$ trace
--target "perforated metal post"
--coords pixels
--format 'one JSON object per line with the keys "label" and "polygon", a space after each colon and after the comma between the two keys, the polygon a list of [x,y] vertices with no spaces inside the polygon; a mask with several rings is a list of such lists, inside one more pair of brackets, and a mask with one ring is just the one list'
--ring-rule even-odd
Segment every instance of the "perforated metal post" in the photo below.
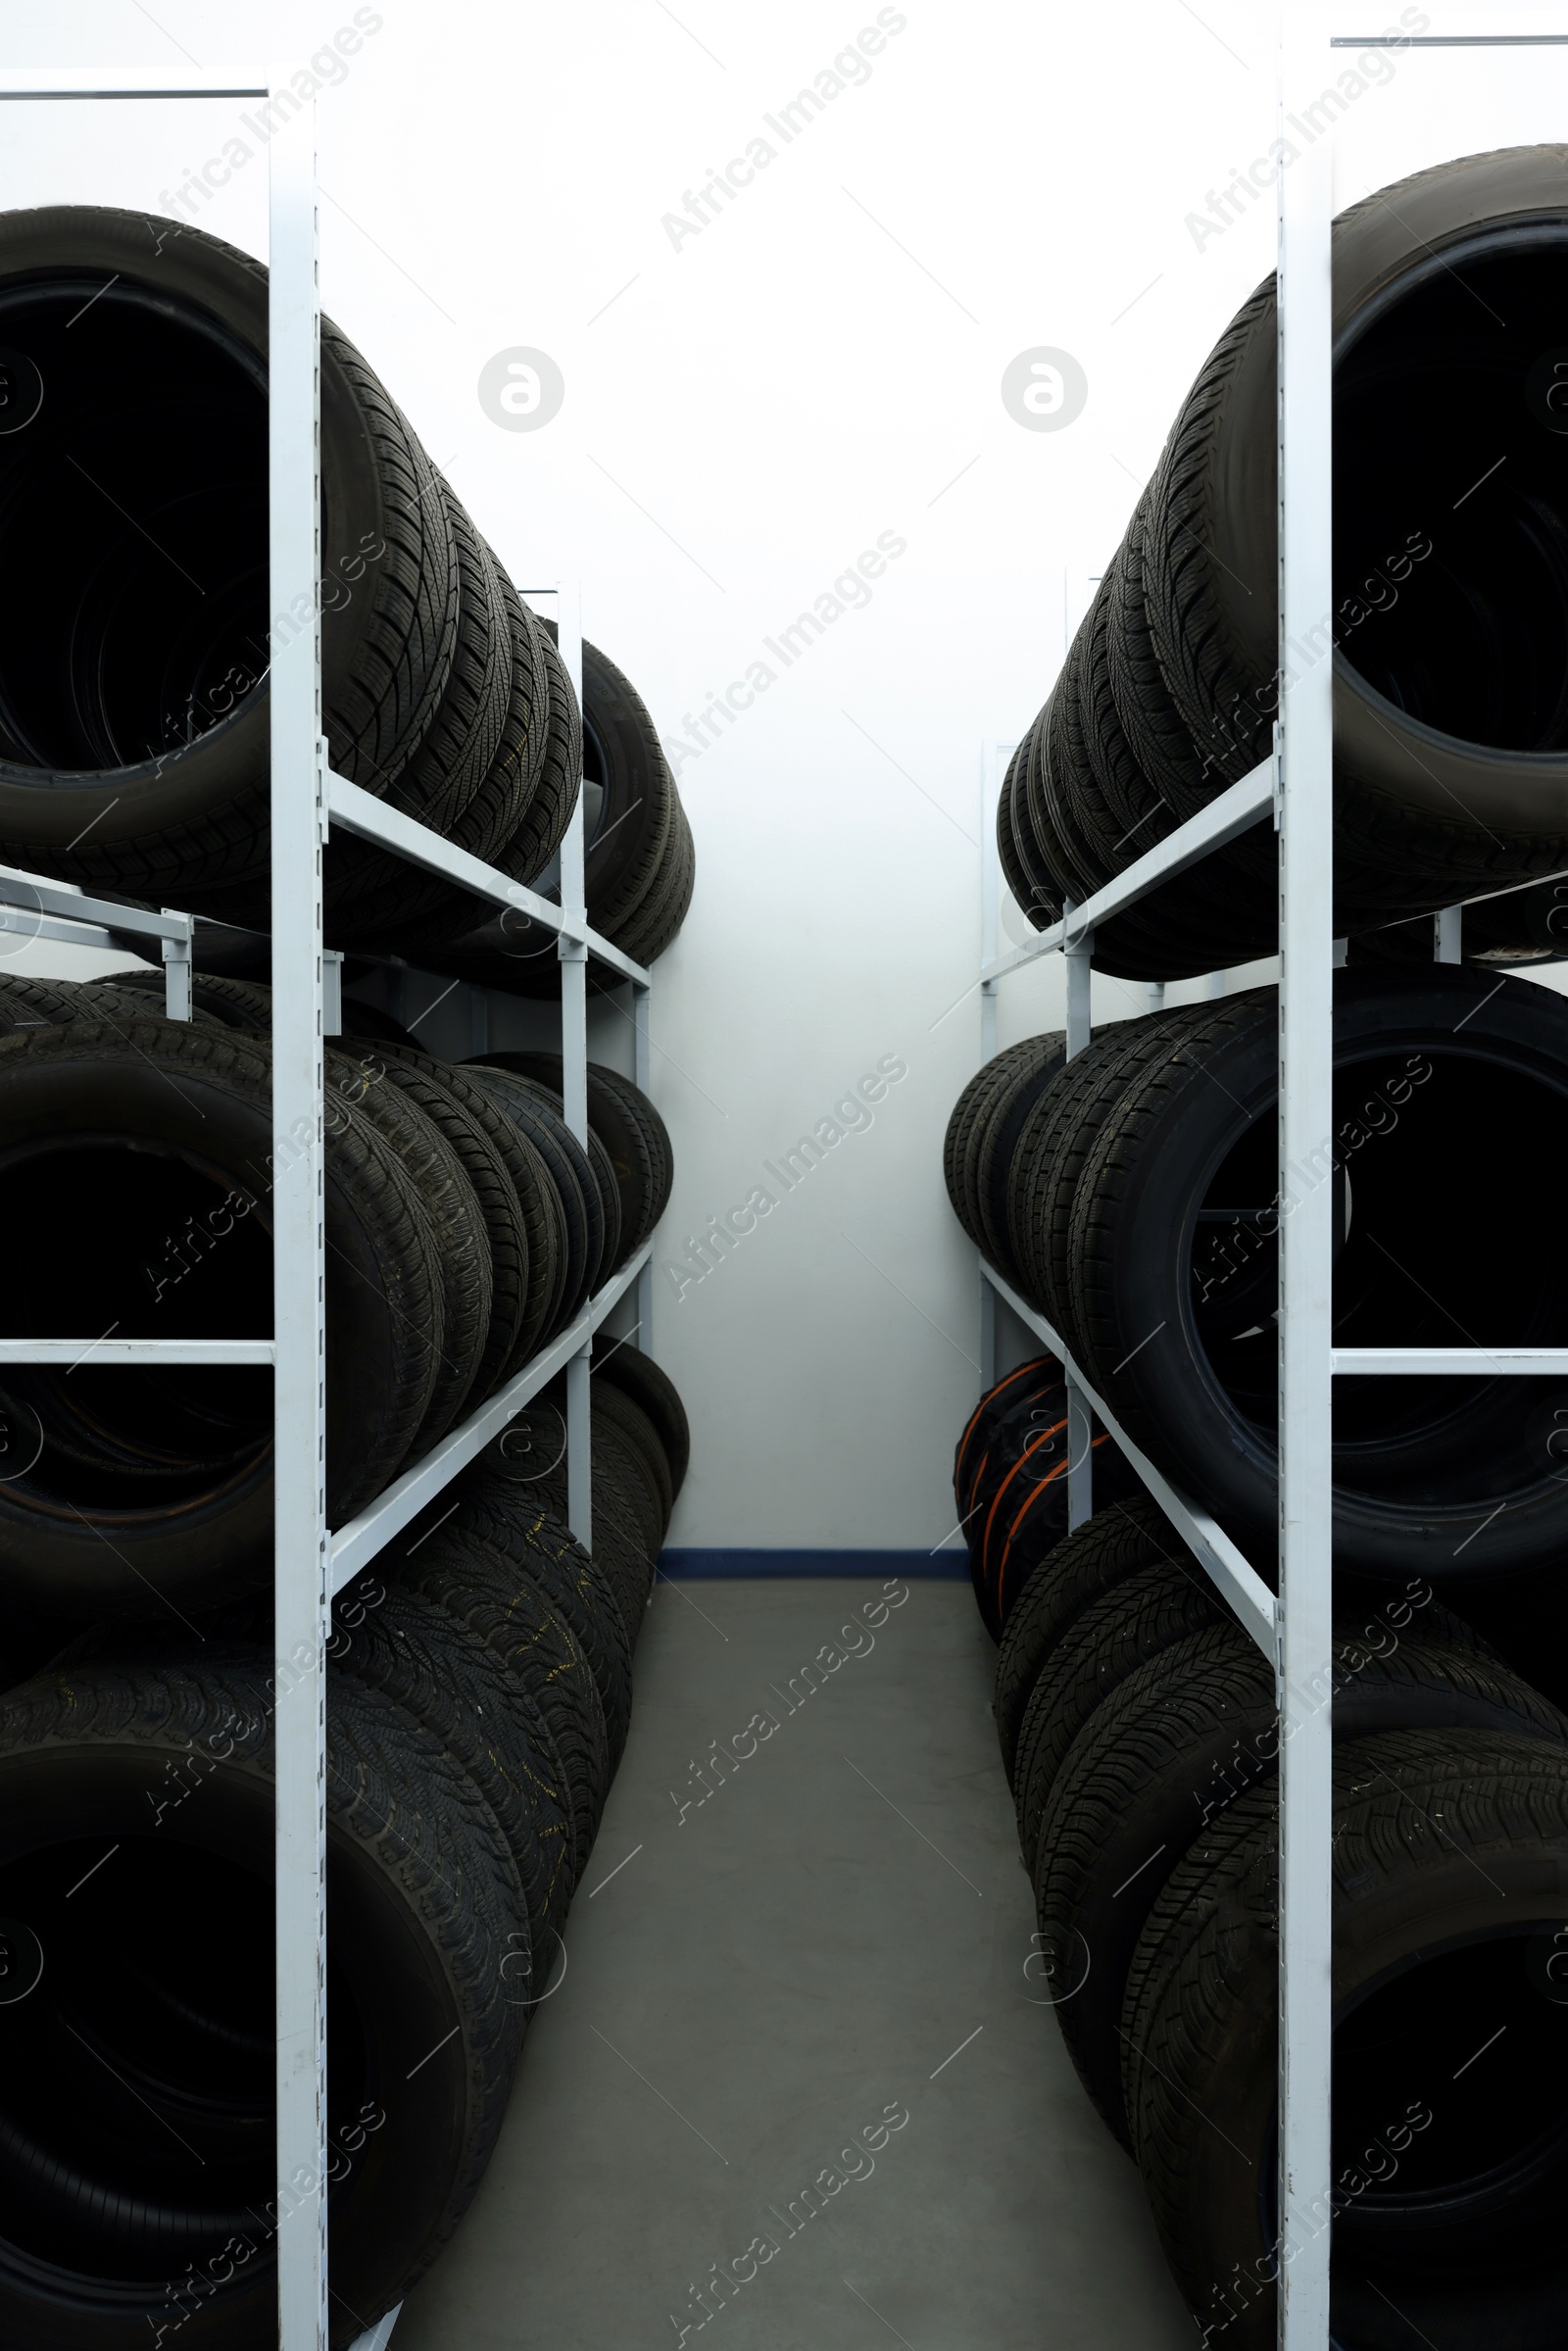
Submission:
{"label": "perforated metal post", "polygon": [[[632,983],[634,1082],[646,1095],[652,1092],[651,987]],[[654,1349],[653,1311],[654,1288],[652,1259],[639,1272],[635,1291],[636,1334],[635,1344],[642,1351],[651,1355]]]}
{"label": "perforated metal post", "polygon": [[[982,1066],[996,1055],[997,1050],[999,981],[984,975],[984,967],[996,958],[999,944],[1001,878],[996,810],[1001,784],[1003,747],[991,741],[982,747],[980,826],[981,948],[982,976],[979,987],[980,1052]],[[996,1294],[982,1267],[979,1288],[980,1322],[979,1341],[981,1394],[988,1394],[999,1377],[999,1345]]]}
{"label": "perforated metal post", "polygon": [[275,1912],[279,2338],[281,2351],[324,2351],[327,2344],[324,1651],[328,1604],[324,1464],[324,1140],[322,1130],[322,846],[325,767],[320,754],[319,564],[318,317],[315,106],[290,100],[271,140],[269,325],[270,597],[273,615],[313,614],[305,626],[281,616],[271,626],[270,701],[273,1082],[272,1221],[275,1357]]}
{"label": "perforated metal post", "polygon": [[[1066,1375],[1068,1464],[1067,1517],[1069,1532],[1083,1524],[1093,1513],[1093,1414],[1070,1370]],[[1092,1042],[1091,999],[1094,933],[1089,927],[1075,933],[1072,923],[1073,907],[1064,904],[1067,934],[1064,950],[1066,996],[1065,1058],[1072,1059]]]}
{"label": "perforated metal post", "polygon": [[[563,934],[560,939],[564,1117],[567,1126],[586,1150],[588,1140],[587,1092],[586,944]],[[592,1547],[591,1414],[589,1382],[592,1341],[566,1366],[568,1524],[583,1547]],[[580,778],[575,807],[561,848],[561,902],[564,912],[585,921],[585,812]],[[558,588],[558,644],[562,661],[582,707],[582,639],[580,594],[576,582],[562,581]]]}
{"label": "perforated metal post", "polygon": [[[1279,514],[1281,714],[1280,1243],[1280,1972],[1279,2339],[1282,2351],[1326,2351],[1329,2341],[1332,1996],[1332,1726],[1326,1703],[1332,1661],[1332,1358],[1333,919],[1333,663],[1300,654],[1335,604],[1332,565],[1332,139],[1311,143],[1279,175]],[[1328,23],[1317,7],[1282,16],[1281,119],[1312,101],[1322,80]]]}

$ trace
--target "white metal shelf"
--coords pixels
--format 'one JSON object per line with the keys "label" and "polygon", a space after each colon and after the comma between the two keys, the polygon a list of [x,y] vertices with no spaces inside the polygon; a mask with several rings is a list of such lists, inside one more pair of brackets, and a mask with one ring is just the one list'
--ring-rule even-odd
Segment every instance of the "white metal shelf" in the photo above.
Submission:
{"label": "white metal shelf", "polygon": [[1072,907],[1065,917],[1003,955],[982,960],[981,983],[993,986],[1001,977],[1048,954],[1071,949],[1100,923],[1120,912],[1255,825],[1276,807],[1277,760],[1266,759],[1081,905]]}
{"label": "white metal shelf", "polygon": [[[272,1365],[275,1432],[275,1930],[278,2202],[293,2218],[278,2233],[278,2351],[328,2351],[326,2196],[325,1673],[332,1597],[562,1370],[567,1377],[568,1521],[586,1547],[592,1541],[589,1369],[594,1332],[634,1288],[642,1346],[650,1347],[652,1240],[643,1246],[526,1366],[344,1528],[328,1530],[324,1495],[324,1038],[341,1030],[341,955],[322,944],[322,847],[333,823],[556,934],[561,976],[564,1120],[581,1146],[588,1145],[586,978],[590,955],[632,983],[635,1084],[651,1090],[650,974],[587,923],[582,790],[562,843],[560,906],[476,858],[331,770],[321,731],[320,636],[319,317],[315,106],[289,95],[269,144],[269,582],[271,611],[310,610],[313,623],[273,650],[270,671],[273,1131],[306,1141],[278,1158],[273,1191],[273,1339],[92,1338],[0,1339],[0,1363]],[[113,950],[128,935],[158,944],[166,968],[166,1014],[190,1019],[192,915],[120,906],[50,878],[0,865],[0,932]],[[0,100],[272,98],[279,84],[122,70],[46,69],[0,73]],[[582,701],[581,620],[576,589],[559,584],[558,632],[562,664]],[[357,2341],[353,2351],[385,2351],[399,2314],[391,2310]]]}
{"label": "white metal shelf", "polygon": [[562,940],[581,943],[590,954],[638,987],[651,986],[651,974],[588,925],[583,911],[558,905],[447,842],[443,837],[329,769],[327,775],[327,808],[330,821],[344,830],[373,842],[505,909],[515,909],[557,933]]}
{"label": "white metal shelf", "polygon": [[612,1310],[638,1282],[651,1257],[653,1245],[650,1240],[588,1300],[577,1317],[530,1362],[416,1464],[408,1469],[366,1509],[331,1537],[331,1586],[335,1593],[416,1516],[560,1371],[579,1355]]}
{"label": "white metal shelf", "polygon": [[[1079,1526],[1092,1510],[1091,1416],[1098,1417],[1274,1667],[1280,1719],[1280,2038],[1278,2338],[1282,2351],[1330,2351],[1330,2230],[1320,2224],[1332,2196],[1332,1713],[1313,1694],[1332,1684],[1332,1396],[1334,1376],[1522,1376],[1568,1371],[1568,1347],[1334,1347],[1332,1331],[1332,1192],[1323,1185],[1284,1223],[1280,1253],[1280,1532],[1277,1596],[1229,1538],[1130,1443],[1047,1321],[981,1259],[982,1387],[996,1384],[998,1298],[1063,1365],[1068,1400],[1068,1525]],[[1006,744],[988,744],[983,759],[980,1004],[982,1061],[997,1053],[997,991],[1004,976],[1056,951],[1067,963],[1066,1058],[1089,1043],[1094,929],[1272,813],[1281,838],[1279,1164],[1283,1171],[1332,1129],[1333,819],[1333,662],[1313,662],[1281,695],[1274,754],[1103,888],[1032,940],[999,955],[1001,873],[994,827]],[[1332,570],[1332,238],[1335,138],[1331,128],[1278,172],[1280,674],[1288,678],[1287,641],[1306,642],[1334,605]],[[1319,91],[1323,48],[1522,47],[1507,34],[1352,39],[1332,33],[1327,0],[1307,0],[1281,12],[1280,131]],[[1457,908],[1436,924],[1436,960],[1459,961]],[[1532,37],[1531,45],[1568,41],[1557,33]]]}

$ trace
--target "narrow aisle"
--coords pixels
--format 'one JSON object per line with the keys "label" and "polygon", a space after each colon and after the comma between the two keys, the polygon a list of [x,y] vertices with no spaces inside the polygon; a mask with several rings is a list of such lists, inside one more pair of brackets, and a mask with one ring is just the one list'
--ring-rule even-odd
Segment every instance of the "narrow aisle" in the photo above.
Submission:
{"label": "narrow aisle", "polygon": [[[869,2351],[896,2338],[912,2351],[1187,2351],[1192,2327],[1165,2271],[1136,2174],[1081,2092],[1038,1984],[1025,1977],[1033,1911],[987,1703],[993,1653],[964,1584],[808,1580],[660,1584],[637,1652],[637,1698],[629,1745],[567,1927],[565,1974],[534,2018],[502,2141],[475,2205],[449,2253],[404,2310],[395,2351],[620,2351],[679,2344],[717,2323],[732,2351]],[[713,1742],[748,1756],[720,1779]]]}

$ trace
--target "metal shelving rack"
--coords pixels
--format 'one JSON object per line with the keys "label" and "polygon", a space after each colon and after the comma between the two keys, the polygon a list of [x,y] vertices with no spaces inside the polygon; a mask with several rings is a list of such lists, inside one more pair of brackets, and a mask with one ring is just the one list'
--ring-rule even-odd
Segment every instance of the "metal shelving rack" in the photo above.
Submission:
{"label": "metal shelving rack", "polygon": [[[319,564],[319,311],[315,103],[298,104],[284,80],[240,83],[205,75],[65,69],[0,73],[0,100],[268,99],[286,92],[269,147],[269,418],[270,611],[310,610],[314,620],[273,652],[270,673],[273,1125],[274,1151],[273,1338],[177,1341],[128,1338],[0,1340],[0,1362],[72,1365],[90,1347],[97,1364],[265,1364],[273,1367],[275,1453],[275,1853],[278,2213],[279,2351],[327,2351],[325,1900],[325,1657],[332,1597],[563,1368],[567,1376],[568,1522],[585,1544],[591,1540],[589,1375],[594,1332],[633,1289],[644,1347],[651,1336],[651,1239],[519,1374],[343,1528],[327,1526],[324,1482],[324,1037],[341,1032],[341,956],[322,946],[322,849],[334,824],[555,932],[561,963],[564,1119],[579,1143],[587,1144],[587,966],[590,955],[633,986],[634,1082],[649,1091],[651,974],[587,926],[583,796],[562,844],[559,907],[331,771],[321,730]],[[0,931],[112,948],[129,931],[161,946],[169,1017],[190,1018],[192,918],[182,911],[141,912],[14,869],[0,867]],[[574,586],[562,582],[556,593],[560,653],[581,702],[581,606]],[[395,2327],[395,2310],[362,2336],[353,2351],[382,2351]]]}
{"label": "metal shelving rack", "polygon": [[[1076,1528],[1092,1511],[1091,1415],[1109,1432],[1275,1670],[1280,1725],[1279,2342],[1283,2351],[1330,2351],[1332,1956],[1332,1718],[1315,1694],[1332,1685],[1332,1386],[1335,1376],[1562,1373],[1568,1348],[1335,1347],[1332,1321],[1332,1186],[1308,1184],[1280,1229],[1280,1529],[1277,1595],[1222,1529],[1134,1447],[1049,1323],[981,1259],[982,1388],[996,1382],[998,1298],[1064,1366],[1069,1419],[1068,1523]],[[1332,973],[1341,954],[1333,935],[1333,662],[1320,659],[1281,695],[1273,755],[1063,919],[1006,955],[997,953],[1001,880],[993,821],[1005,745],[987,745],[983,761],[981,1057],[996,1053],[997,990],[1004,975],[1052,952],[1066,959],[1066,1057],[1091,1042],[1090,986],[1096,927],[1272,814],[1280,841],[1280,1031],[1279,1155],[1282,1188],[1333,1132]],[[1289,639],[1304,644],[1334,607],[1332,568],[1332,249],[1334,135],[1321,135],[1278,174],[1280,675]],[[1323,87],[1323,63],[1335,49],[1533,48],[1568,44],[1568,32],[1362,37],[1335,33],[1328,7],[1291,3],[1281,14],[1280,136]],[[1435,960],[1459,961],[1458,907],[1435,918]]]}

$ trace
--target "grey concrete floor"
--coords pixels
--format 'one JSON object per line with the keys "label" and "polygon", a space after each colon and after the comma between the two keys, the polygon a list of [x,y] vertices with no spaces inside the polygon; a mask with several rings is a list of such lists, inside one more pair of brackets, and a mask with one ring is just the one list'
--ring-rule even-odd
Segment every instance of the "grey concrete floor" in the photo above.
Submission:
{"label": "grey concrete floor", "polygon": [[[916,1582],[877,1629],[879,1582],[785,1580],[660,1585],[640,1641],[631,1739],[565,1933],[565,1974],[534,2017],[500,2145],[474,2207],[436,2269],[406,2305],[393,2351],[631,2351],[674,2347],[716,2325],[731,2351],[870,2351],[895,2339],[913,2351],[1188,2351],[1193,2331],[1162,2263],[1135,2171],[1081,2092],[1040,1984],[1026,1976],[1033,1913],[987,1701],[994,1654],[964,1584]],[[713,1741],[747,1759],[714,1766]]]}

